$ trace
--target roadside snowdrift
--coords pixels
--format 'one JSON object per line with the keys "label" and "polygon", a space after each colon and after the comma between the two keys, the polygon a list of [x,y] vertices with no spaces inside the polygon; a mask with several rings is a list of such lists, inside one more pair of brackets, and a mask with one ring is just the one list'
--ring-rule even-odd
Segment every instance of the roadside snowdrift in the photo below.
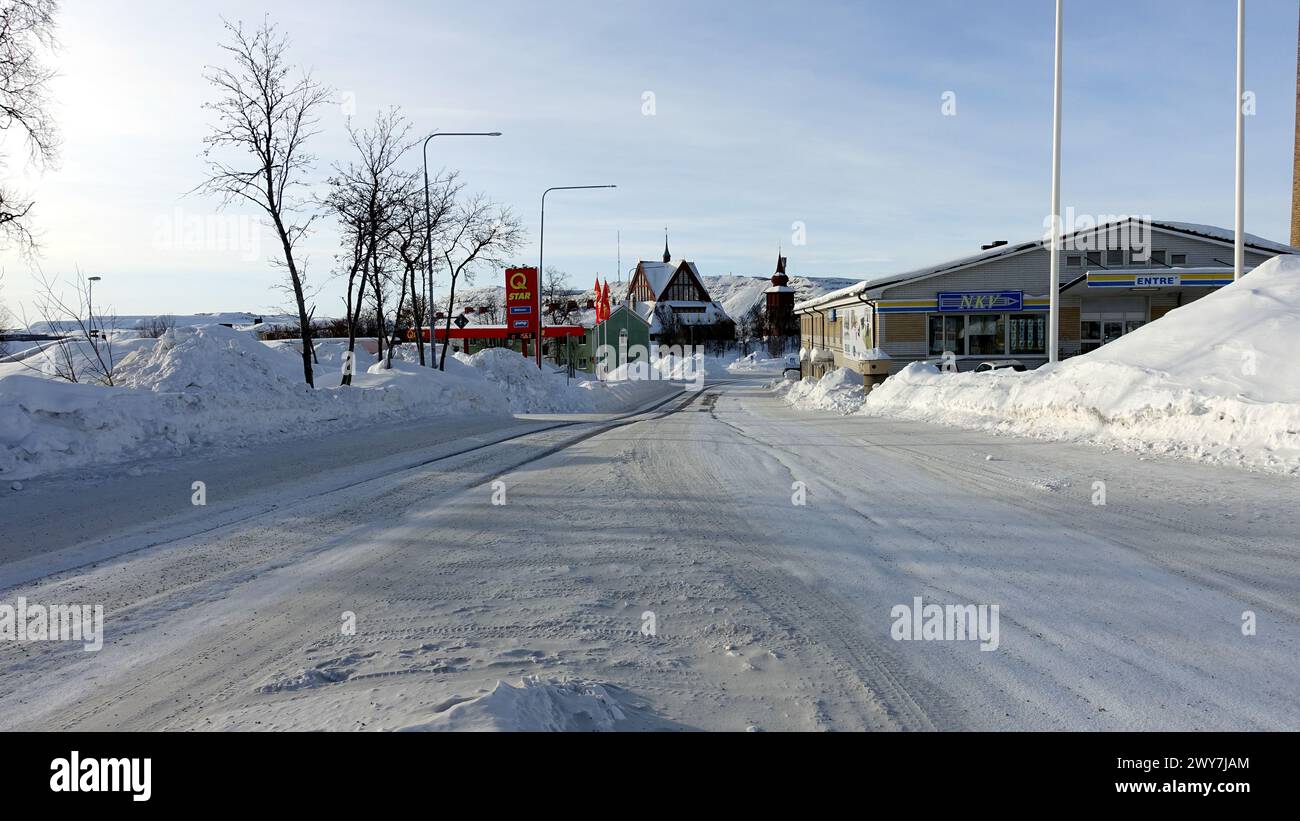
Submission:
{"label": "roadside snowdrift", "polygon": [[544,681],[534,677],[526,677],[518,688],[500,680],[490,693],[458,703],[440,713],[428,723],[406,727],[403,731],[572,732],[613,731],[627,717],[614,697],[603,685],[578,681]]}
{"label": "roadside snowdrift", "polygon": [[853,413],[861,407],[865,395],[862,376],[846,368],[841,368],[828,373],[819,380],[810,379],[777,383],[779,392],[783,392],[785,400],[795,408],[803,410],[829,410],[844,414]]}
{"label": "roadside snowdrift", "polygon": [[891,377],[867,396],[860,413],[905,418],[1042,438],[1076,440],[1142,452],[1166,454],[1300,475],[1300,258],[1285,256],[1270,260],[1234,284],[1169,313],[1165,317],[1097,350],[1036,371],[946,374],[918,363]]}
{"label": "roadside snowdrift", "polygon": [[451,361],[445,374],[395,360],[392,371],[374,365],[363,371],[370,356],[360,354],[353,387],[339,387],[343,346],[320,345],[321,364],[316,368],[317,390],[310,389],[302,382],[301,359],[292,346],[269,347],[247,333],[215,325],[176,329],[157,340],[133,340],[118,363],[114,387],[69,383],[18,371],[11,365],[0,376],[0,479],[27,478],[51,471],[161,454],[177,454],[196,447],[241,445],[275,437],[323,433],[378,419],[459,413],[509,414],[509,406],[502,392],[473,369]]}
{"label": "roadside snowdrift", "polygon": [[566,384],[566,376],[546,370],[539,369],[534,362],[507,348],[488,348],[470,356],[457,353],[455,357],[461,362],[478,371],[488,381],[497,387],[509,400],[511,410],[519,413],[544,412],[588,412],[596,410],[600,404],[589,387],[583,387],[577,382]]}

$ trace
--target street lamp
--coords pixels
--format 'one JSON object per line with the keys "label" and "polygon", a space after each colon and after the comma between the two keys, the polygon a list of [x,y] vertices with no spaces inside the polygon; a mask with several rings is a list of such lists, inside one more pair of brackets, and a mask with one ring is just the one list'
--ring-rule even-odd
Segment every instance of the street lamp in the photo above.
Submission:
{"label": "street lamp", "polygon": [[88,284],[87,291],[87,320],[88,324],[87,333],[93,348],[97,349],[97,343],[95,333],[93,314],[93,287],[94,283],[102,280],[101,276],[91,276],[86,279]]}
{"label": "street lamp", "polygon": [[[428,142],[436,136],[475,136],[500,137],[502,132],[434,132],[426,137],[422,145],[426,228],[426,238],[427,282],[428,286],[426,310],[426,317],[430,330],[430,367],[435,367],[436,351],[433,315],[433,279],[432,274],[433,264],[431,231],[432,233],[427,152]],[[450,338],[444,344],[450,344]]]}
{"label": "street lamp", "polygon": [[541,214],[539,238],[538,292],[534,300],[536,315],[538,319],[538,333],[539,337],[536,341],[536,362],[540,370],[542,363],[542,356],[540,287],[544,273],[544,241],[545,207],[546,196],[552,191],[571,190],[614,189],[616,185],[557,186],[546,189],[541,196]]}

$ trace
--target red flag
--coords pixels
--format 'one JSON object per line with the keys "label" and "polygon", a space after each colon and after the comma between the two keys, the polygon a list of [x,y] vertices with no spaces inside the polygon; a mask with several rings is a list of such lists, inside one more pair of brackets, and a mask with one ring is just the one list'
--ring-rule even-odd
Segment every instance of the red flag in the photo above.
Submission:
{"label": "red flag", "polygon": [[604,283],[603,292],[603,308],[604,318],[609,319],[611,312],[610,291],[607,279]]}

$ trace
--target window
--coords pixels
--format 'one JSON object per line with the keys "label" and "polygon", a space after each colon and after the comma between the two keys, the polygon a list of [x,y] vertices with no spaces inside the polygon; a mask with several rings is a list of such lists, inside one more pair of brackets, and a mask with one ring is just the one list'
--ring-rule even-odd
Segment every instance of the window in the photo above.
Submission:
{"label": "window", "polygon": [[950,315],[932,315],[929,319],[929,353],[933,356],[939,356],[946,352],[951,352],[957,355],[964,355],[965,317]]}
{"label": "window", "polygon": [[1170,264],[1177,266],[1185,266],[1187,263],[1187,254],[1183,253],[1176,253],[1171,255],[1170,260]]}
{"label": "window", "polygon": [[968,347],[967,354],[984,356],[1005,354],[1006,314],[990,314],[988,315],[972,315],[967,317],[966,336]]}
{"label": "window", "polygon": [[1102,256],[1100,252],[1088,252],[1086,255],[1086,264],[1090,266],[1102,266]]}
{"label": "window", "polygon": [[1028,314],[1010,315],[1008,326],[1009,336],[1009,350],[1011,355],[1038,354],[1044,354],[1046,350],[1046,317],[1042,315]]}
{"label": "window", "polygon": [[1154,250],[1150,252],[1150,258],[1152,262],[1159,265],[1163,265],[1167,264],[1167,251],[1163,250]]}
{"label": "window", "polygon": [[1081,316],[1081,352],[1086,353],[1114,340],[1143,326],[1146,322],[1146,311],[1128,311],[1087,312]]}
{"label": "window", "polygon": [[1066,260],[1066,266],[1074,268],[1080,267],[1083,259],[1081,255],[1067,255]]}
{"label": "window", "polygon": [[1108,250],[1106,253],[1106,265],[1118,267],[1124,265],[1124,252],[1121,250]]}

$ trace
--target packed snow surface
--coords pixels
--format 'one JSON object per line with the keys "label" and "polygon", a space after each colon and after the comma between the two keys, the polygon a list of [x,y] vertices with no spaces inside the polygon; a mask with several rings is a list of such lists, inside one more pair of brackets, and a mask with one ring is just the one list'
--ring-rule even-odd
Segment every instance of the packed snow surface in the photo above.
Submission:
{"label": "packed snow surface", "polygon": [[1091,353],[1028,372],[946,373],[916,362],[884,382],[866,397],[860,412],[1042,438],[1088,442],[1142,452],[1162,453],[1293,474],[1300,472],[1300,257],[1280,256],[1266,262],[1239,281],[1187,305]]}

